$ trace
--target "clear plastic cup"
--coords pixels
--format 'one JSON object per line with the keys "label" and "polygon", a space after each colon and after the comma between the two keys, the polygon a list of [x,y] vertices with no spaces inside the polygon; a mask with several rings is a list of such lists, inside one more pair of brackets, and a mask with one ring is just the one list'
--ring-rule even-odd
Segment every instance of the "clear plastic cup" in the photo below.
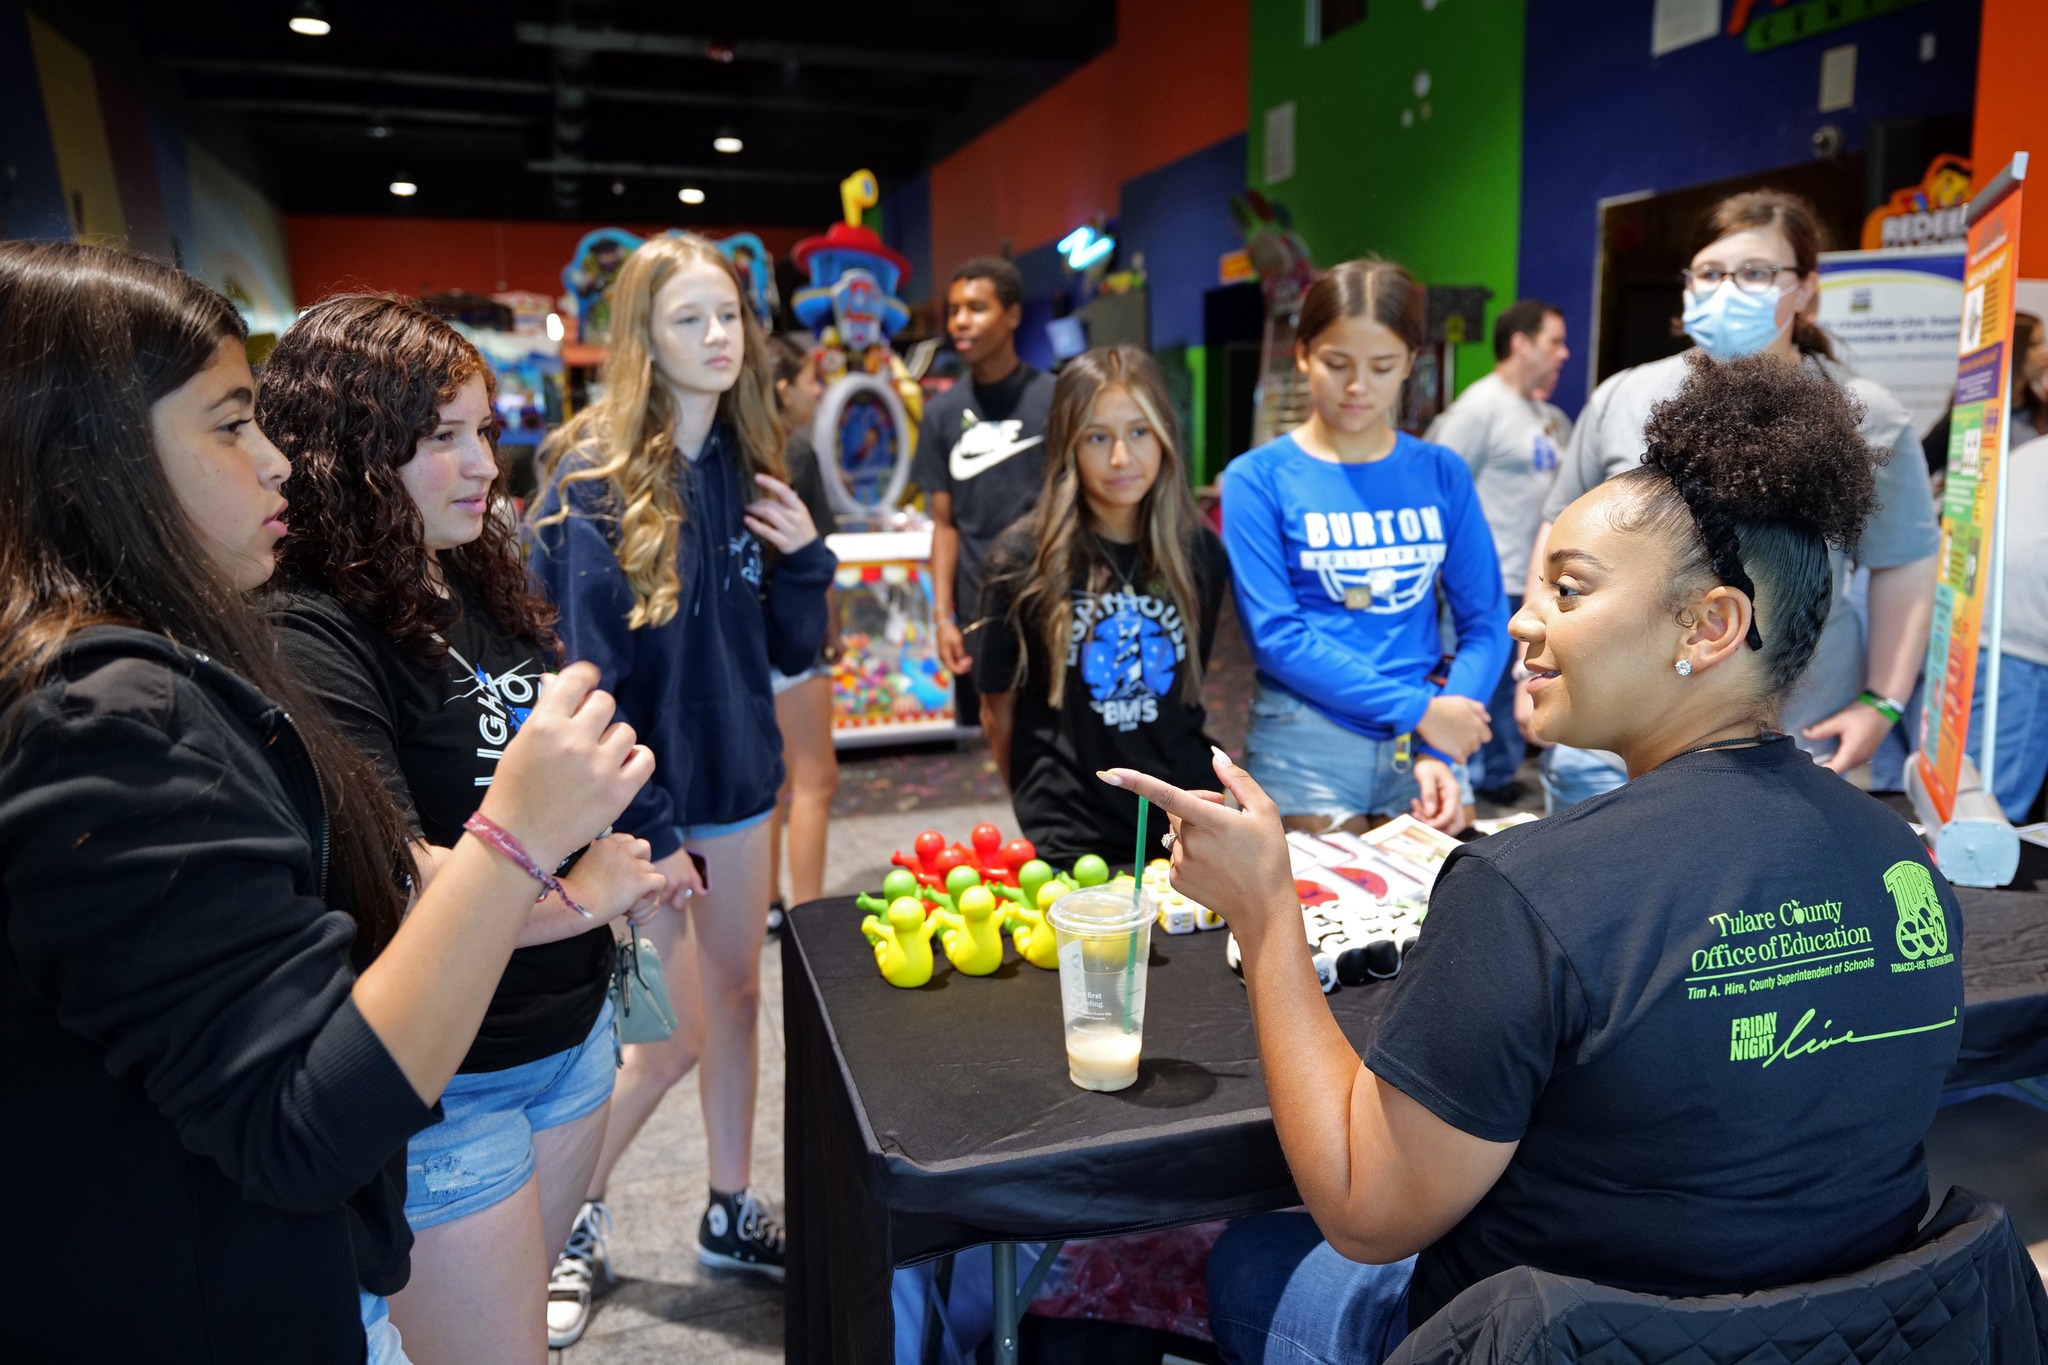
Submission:
{"label": "clear plastic cup", "polygon": [[1140,890],[1135,897],[1127,884],[1121,888],[1095,887],[1068,892],[1055,901],[1046,915],[1056,934],[1066,1048],[1071,1082],[1082,1089],[1118,1091],[1136,1082],[1141,1051],[1150,928],[1158,911],[1150,895]]}

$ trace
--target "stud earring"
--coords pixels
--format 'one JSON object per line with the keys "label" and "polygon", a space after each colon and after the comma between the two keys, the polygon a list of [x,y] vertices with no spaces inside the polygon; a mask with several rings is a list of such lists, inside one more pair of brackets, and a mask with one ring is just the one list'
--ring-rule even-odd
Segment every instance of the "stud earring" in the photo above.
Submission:
{"label": "stud earring", "polygon": [[1680,677],[1689,677],[1693,671],[1693,667],[1689,659],[1679,659],[1675,664],[1675,668]]}

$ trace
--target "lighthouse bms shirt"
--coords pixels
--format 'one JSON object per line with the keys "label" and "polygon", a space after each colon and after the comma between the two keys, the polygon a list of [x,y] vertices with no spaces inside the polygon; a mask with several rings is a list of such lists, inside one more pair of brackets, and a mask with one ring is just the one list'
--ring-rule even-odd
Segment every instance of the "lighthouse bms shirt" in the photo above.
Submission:
{"label": "lighthouse bms shirt", "polygon": [[[1093,776],[1101,768],[1130,767],[1186,788],[1214,787],[1202,697],[1182,684],[1194,659],[1209,659],[1228,571],[1221,542],[1203,525],[1191,552],[1197,619],[1186,618],[1161,581],[1138,581],[1137,547],[1104,542],[1118,580],[1097,591],[1078,581],[1071,591],[1071,632],[1062,658],[1049,661],[1036,623],[1024,622],[1021,631],[1008,620],[1018,572],[1030,565],[1033,547],[1028,528],[1019,524],[1000,538],[991,557],[981,623],[970,639],[976,652],[976,677],[986,694],[1015,690],[1010,762],[1013,803],[1022,831],[1048,860],[1062,864],[1091,851],[1116,864],[1128,860],[1136,838],[1136,799]],[[1065,670],[1063,705],[1051,707],[1049,680],[1053,666]]]}
{"label": "lighthouse bms shirt", "polygon": [[1454,1127],[1487,1141],[1520,1144],[1498,1182],[1456,1226],[1420,1254],[1411,1290],[1411,1319],[1418,1324],[1473,1282],[1518,1264],[1664,1297],[1743,1292],[1861,1269],[1896,1251],[1915,1232],[1929,1195],[1923,1141],[1960,1041],[1962,923],[1954,894],[1905,821],[1780,738],[1758,747],[1688,754],[1554,817],[1460,847],[1438,877],[1422,936],[1403,968],[1364,1061],[1371,1070]]}
{"label": "lighthouse bms shirt", "polygon": [[[504,749],[532,709],[542,673],[555,667],[535,646],[501,632],[451,574],[460,615],[441,632],[449,652],[441,666],[429,666],[400,651],[383,632],[324,592],[302,591],[277,598],[275,615],[287,656],[327,714],[376,765],[414,829],[432,845],[451,848],[463,835],[463,822],[480,807]],[[610,980],[613,941],[608,927],[598,926],[573,938],[514,950],[461,1071],[500,1071],[553,1055],[581,1044],[598,1018]]]}
{"label": "lighthouse bms shirt", "polygon": [[[1398,432],[1393,450],[1375,463],[1343,464],[1317,459],[1286,434],[1233,460],[1222,473],[1223,525],[1239,612],[1263,684],[1298,696],[1334,722],[1375,741],[1411,731],[1439,691],[1483,701],[1490,697],[1507,658],[1506,607],[1493,539],[1465,464],[1450,450]],[[1428,680],[1443,656],[1437,603],[1440,589],[1456,626],[1457,652],[1442,689]]]}

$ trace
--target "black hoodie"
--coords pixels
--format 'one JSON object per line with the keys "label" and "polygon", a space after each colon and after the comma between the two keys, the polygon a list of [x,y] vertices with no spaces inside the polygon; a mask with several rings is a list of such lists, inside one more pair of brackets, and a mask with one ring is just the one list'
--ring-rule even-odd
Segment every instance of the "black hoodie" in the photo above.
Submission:
{"label": "black hoodie", "polygon": [[351,1001],[353,920],[325,901],[327,824],[316,771],[287,714],[235,672],[150,632],[102,627],[79,633],[47,683],[0,715],[0,1170],[8,1172],[8,1235],[0,1241],[0,1283],[34,1292],[32,1310],[11,1314],[4,1334],[10,1359],[115,1362],[360,1362],[364,1355],[357,1286],[388,1295],[405,1284],[410,1238],[402,1216],[404,1143],[434,1119]]}

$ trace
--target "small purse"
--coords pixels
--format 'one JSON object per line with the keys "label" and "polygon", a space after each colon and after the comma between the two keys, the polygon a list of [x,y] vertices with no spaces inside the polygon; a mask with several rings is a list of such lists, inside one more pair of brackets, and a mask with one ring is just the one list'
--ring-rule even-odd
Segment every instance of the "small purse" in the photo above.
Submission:
{"label": "small purse", "polygon": [[656,947],[641,936],[637,928],[629,925],[627,938],[618,944],[611,994],[615,1009],[613,1022],[615,1049],[626,1044],[654,1043],[671,1037],[678,1025]]}

